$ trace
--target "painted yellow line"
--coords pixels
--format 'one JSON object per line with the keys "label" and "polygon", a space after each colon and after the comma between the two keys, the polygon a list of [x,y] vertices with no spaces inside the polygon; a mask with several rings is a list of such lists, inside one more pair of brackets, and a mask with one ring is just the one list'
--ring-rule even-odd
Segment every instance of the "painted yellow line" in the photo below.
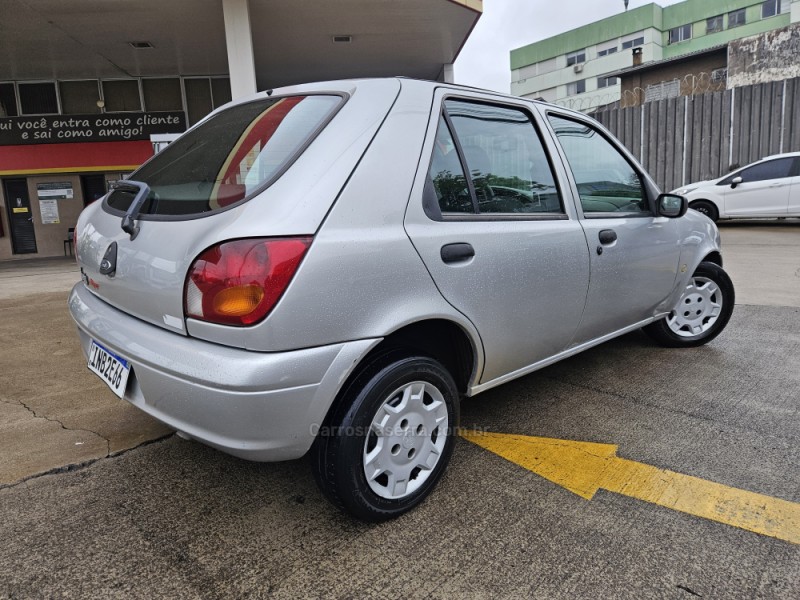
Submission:
{"label": "painted yellow line", "polygon": [[689,514],[800,545],[800,504],[723,485],[687,475],[620,458],[615,445],[496,433],[462,432],[462,437],[589,500],[601,489],[620,494]]}

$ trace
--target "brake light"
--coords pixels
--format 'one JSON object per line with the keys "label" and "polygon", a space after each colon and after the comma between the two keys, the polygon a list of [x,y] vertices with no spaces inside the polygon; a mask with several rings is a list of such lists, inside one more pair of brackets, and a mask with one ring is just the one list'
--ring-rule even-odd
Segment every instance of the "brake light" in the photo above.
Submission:
{"label": "brake light", "polygon": [[197,257],[189,270],[185,287],[185,313],[189,317],[214,323],[243,326],[251,325],[263,319],[273,308],[284,292],[312,241],[313,237],[295,237],[291,238],[246,239],[223,242],[206,250]]}

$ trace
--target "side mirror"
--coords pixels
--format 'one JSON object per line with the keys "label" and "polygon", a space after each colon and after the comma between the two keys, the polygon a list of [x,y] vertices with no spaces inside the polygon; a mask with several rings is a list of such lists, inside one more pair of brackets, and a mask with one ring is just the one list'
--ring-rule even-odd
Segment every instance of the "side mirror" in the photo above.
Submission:
{"label": "side mirror", "polygon": [[657,211],[659,216],[671,218],[677,218],[683,216],[688,211],[688,202],[686,198],[677,194],[662,193],[657,199]]}
{"label": "side mirror", "polygon": [[731,188],[734,189],[743,181],[741,176],[737,176],[731,180]]}

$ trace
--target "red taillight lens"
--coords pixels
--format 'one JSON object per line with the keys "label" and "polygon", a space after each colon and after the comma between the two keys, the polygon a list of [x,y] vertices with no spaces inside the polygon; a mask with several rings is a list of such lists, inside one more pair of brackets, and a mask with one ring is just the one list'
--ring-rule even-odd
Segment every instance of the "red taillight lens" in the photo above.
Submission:
{"label": "red taillight lens", "polygon": [[238,325],[251,325],[263,319],[273,308],[287,287],[312,241],[312,237],[294,237],[295,238],[247,239],[225,242],[207,249],[193,263],[189,271],[185,288],[185,310],[188,317],[221,324]]}

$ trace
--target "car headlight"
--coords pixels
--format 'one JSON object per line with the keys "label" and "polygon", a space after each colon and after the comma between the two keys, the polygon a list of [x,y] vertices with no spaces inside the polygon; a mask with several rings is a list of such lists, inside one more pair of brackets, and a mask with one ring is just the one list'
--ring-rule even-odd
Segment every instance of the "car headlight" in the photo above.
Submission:
{"label": "car headlight", "polygon": [[698,188],[696,187],[687,187],[679,190],[678,193],[680,195],[685,195],[690,193],[696,189]]}

